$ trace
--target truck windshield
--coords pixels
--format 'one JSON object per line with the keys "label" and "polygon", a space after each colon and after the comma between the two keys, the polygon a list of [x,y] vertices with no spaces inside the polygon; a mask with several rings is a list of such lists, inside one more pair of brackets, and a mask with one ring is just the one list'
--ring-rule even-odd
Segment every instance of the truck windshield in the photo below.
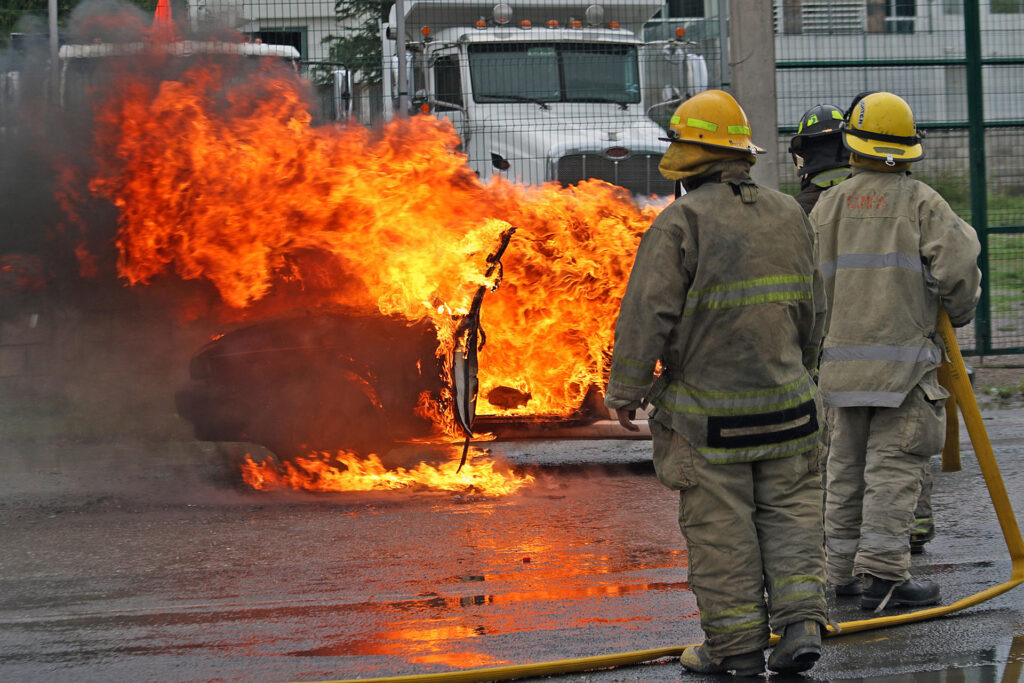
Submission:
{"label": "truck windshield", "polygon": [[591,102],[636,103],[640,101],[637,52],[634,45],[591,43],[502,43],[469,45],[469,60],[474,100],[479,103],[520,101],[535,102]]}

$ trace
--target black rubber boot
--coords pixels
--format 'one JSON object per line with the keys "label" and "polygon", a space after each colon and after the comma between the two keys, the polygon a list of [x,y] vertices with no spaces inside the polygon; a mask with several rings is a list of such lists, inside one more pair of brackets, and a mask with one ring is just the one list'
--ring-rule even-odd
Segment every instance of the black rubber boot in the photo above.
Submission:
{"label": "black rubber boot", "polygon": [[803,672],[813,667],[816,662],[820,657],[821,647],[821,625],[812,619],[787,624],[780,639],[768,659],[767,667],[772,671],[783,674]]}
{"label": "black rubber boot", "polygon": [[938,604],[940,600],[940,590],[938,584],[931,580],[917,579],[912,578],[902,582],[882,579],[866,574],[864,590],[860,602],[861,609],[871,609],[879,611],[888,607],[915,606],[922,606]]}
{"label": "black rubber boot", "polygon": [[861,580],[855,580],[845,584],[835,586],[835,593],[837,597],[856,597],[862,595],[863,591]]}
{"label": "black rubber boot", "polygon": [[737,677],[748,677],[757,676],[764,672],[765,668],[763,651],[759,650],[737,655],[727,656],[718,664],[714,663],[708,654],[703,644],[687,647],[680,656],[680,661],[684,668],[692,672],[706,674],[725,674],[730,673]]}

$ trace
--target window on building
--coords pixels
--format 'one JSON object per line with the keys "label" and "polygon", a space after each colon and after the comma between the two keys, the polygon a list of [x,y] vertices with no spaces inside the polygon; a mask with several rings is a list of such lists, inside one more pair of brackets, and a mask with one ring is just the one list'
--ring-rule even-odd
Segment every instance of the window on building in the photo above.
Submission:
{"label": "window on building", "polygon": [[668,0],[666,4],[668,9],[668,17],[676,18],[704,17],[705,13],[704,0]]}
{"label": "window on building", "polygon": [[1024,13],[1024,0],[991,0],[990,11],[994,14],[1017,14]]}
{"label": "window on building", "polygon": [[963,0],[942,0],[943,13],[946,15],[963,15]]}
{"label": "window on building", "polygon": [[914,32],[914,19],[916,15],[916,0],[886,0],[886,32],[905,34]]}
{"label": "window on building", "polygon": [[865,29],[865,0],[774,0],[774,19],[776,32],[788,34],[841,34],[862,33]]}
{"label": "window on building", "polygon": [[447,110],[443,103],[463,107],[463,99],[460,70],[458,57],[454,55],[439,56],[435,62],[434,68],[437,99],[439,103],[437,107],[438,110]]}
{"label": "window on building", "polygon": [[296,48],[300,54],[300,59],[304,60],[308,58],[307,52],[306,33],[305,29],[301,28],[284,28],[282,29],[266,29],[246,34],[252,39],[260,41],[265,44],[284,45],[290,45]]}

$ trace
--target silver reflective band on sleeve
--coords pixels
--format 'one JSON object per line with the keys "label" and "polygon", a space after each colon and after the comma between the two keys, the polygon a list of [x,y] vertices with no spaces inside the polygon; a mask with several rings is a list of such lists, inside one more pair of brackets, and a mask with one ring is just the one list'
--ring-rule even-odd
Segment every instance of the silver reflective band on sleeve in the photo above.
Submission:
{"label": "silver reflective band on sleeve", "polygon": [[922,272],[922,265],[919,256],[905,254],[896,252],[882,254],[842,254],[835,260],[822,264],[820,269],[823,277],[828,278],[834,276],[837,270],[848,269],[875,269],[896,268],[918,272]]}
{"label": "silver reflective band on sleeve", "polygon": [[644,388],[650,385],[655,367],[655,363],[647,363],[613,355],[612,368],[610,372],[610,379],[623,385],[638,388]]}
{"label": "silver reflective band on sleeve", "polygon": [[856,346],[838,346],[825,348],[822,353],[822,362],[847,361],[890,361],[915,363],[925,361],[937,363],[941,362],[941,356],[937,348],[926,346],[863,345]]}

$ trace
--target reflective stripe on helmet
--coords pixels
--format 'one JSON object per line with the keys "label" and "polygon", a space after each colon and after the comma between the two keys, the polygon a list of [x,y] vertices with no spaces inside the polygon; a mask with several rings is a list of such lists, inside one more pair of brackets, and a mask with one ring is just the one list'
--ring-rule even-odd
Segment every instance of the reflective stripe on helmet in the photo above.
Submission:
{"label": "reflective stripe on helmet", "polygon": [[[700,119],[688,118],[686,122],[687,126],[706,130],[712,132],[716,132],[718,129],[718,124]],[[733,128],[733,125],[728,128]]]}

